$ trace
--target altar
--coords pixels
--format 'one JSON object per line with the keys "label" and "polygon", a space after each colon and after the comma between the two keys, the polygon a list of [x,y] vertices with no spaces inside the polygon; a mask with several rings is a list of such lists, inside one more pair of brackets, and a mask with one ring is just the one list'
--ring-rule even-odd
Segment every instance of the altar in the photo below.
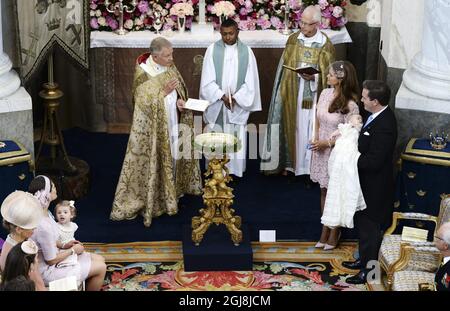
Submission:
{"label": "altar", "polygon": [[[90,54],[95,94],[95,103],[103,106],[104,118],[107,125],[107,131],[111,133],[127,133],[131,126],[133,110],[131,92],[136,56],[148,51],[150,43],[157,35],[149,31],[135,31],[121,37],[111,32],[92,31],[90,44],[91,50]],[[256,124],[265,123],[267,119],[275,72],[288,37],[275,30],[258,30],[254,31],[240,31],[239,39],[252,48],[257,59],[260,82],[262,105],[262,111],[251,114],[249,121]],[[216,31],[211,35],[194,34],[190,32],[165,31],[160,34],[165,37],[173,44],[175,62],[187,85],[190,97],[198,98],[201,71],[204,53],[210,44],[220,39],[220,33]],[[336,59],[341,60],[346,59],[346,43],[352,43],[348,30],[344,26],[340,31],[322,30],[336,47]]]}

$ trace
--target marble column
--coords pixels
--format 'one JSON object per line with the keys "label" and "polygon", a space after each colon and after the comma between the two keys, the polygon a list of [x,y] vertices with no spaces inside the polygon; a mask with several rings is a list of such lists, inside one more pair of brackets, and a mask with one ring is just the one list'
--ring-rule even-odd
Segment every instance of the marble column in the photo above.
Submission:
{"label": "marble column", "polygon": [[425,0],[421,50],[413,58],[410,65],[404,73],[402,84],[396,96],[395,106],[399,129],[399,144],[403,148],[409,139],[414,137],[421,138],[427,138],[430,131],[443,130],[448,132],[450,127],[450,26],[448,19],[450,15],[450,0]]}
{"label": "marble column", "polygon": [[5,2],[0,2],[0,140],[14,140],[21,143],[33,156],[34,152],[33,126],[32,105],[32,100],[30,96],[24,88],[20,86],[20,79],[18,75],[12,68],[12,63],[9,57],[3,50],[2,15],[2,3],[5,4]]}
{"label": "marble column", "polygon": [[2,6],[0,1],[0,98],[4,98],[12,94],[18,90],[20,86],[20,79],[16,72],[12,70],[12,63],[10,59],[7,54],[3,52],[3,46],[2,23]]}
{"label": "marble column", "polygon": [[450,0],[427,0],[425,3],[425,13],[423,26],[422,45],[421,51],[414,57],[409,68],[405,72],[403,78],[404,86],[410,90],[420,95],[441,100],[450,100],[450,25],[449,21],[450,11]]}
{"label": "marble column", "polygon": [[381,16],[380,12],[381,8],[380,0],[370,0],[359,6],[349,4],[346,8],[346,15],[348,22],[346,26],[353,42],[347,45],[347,58],[355,67],[360,85],[366,79],[377,79],[379,53],[379,47],[381,24]]}

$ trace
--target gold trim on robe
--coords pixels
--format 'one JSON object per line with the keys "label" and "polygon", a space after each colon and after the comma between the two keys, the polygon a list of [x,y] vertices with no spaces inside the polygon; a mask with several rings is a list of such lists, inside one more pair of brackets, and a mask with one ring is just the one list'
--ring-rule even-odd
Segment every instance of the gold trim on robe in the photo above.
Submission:
{"label": "gold trim on robe", "polygon": [[176,161],[176,171],[173,175],[174,165],[170,146],[169,127],[164,100],[165,95],[163,90],[168,81],[175,77],[180,81],[177,91],[179,97],[185,100],[188,98],[186,86],[183,79],[175,66],[169,67],[167,71],[154,77],[148,75],[137,63],[134,78],[133,89],[133,98],[134,110],[133,121],[124,161],[116,192],[110,217],[113,220],[133,219],[139,214],[143,216],[145,226],[150,226],[153,218],[164,214],[175,215],[178,211],[178,198],[184,194],[200,195],[202,191],[199,161],[194,156],[194,122],[192,110],[185,110],[180,114],[179,124],[185,124],[189,126],[191,134],[190,158],[181,158]]}
{"label": "gold trim on robe", "polygon": [[[280,90],[283,108],[283,114],[282,112],[284,134],[288,145],[290,157],[294,168],[296,164],[296,142],[297,112],[299,85],[299,80],[296,72],[289,70],[284,70],[282,74]],[[322,33],[326,38],[326,42],[322,47],[317,49],[319,51],[318,58],[318,66],[320,71],[318,83],[317,96],[318,101],[321,91],[327,87],[327,80],[328,68],[331,63],[334,62],[335,49],[328,37],[322,32]],[[300,60],[301,52],[298,38],[300,34],[300,30],[290,36],[286,44],[286,47],[284,51],[284,65],[296,68]]]}

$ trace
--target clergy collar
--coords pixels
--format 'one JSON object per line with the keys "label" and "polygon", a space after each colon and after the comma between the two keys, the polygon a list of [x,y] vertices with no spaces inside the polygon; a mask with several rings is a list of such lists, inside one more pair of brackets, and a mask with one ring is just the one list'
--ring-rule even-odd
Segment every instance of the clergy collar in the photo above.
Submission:
{"label": "clergy collar", "polygon": [[300,35],[298,37],[299,40],[302,40],[308,42],[321,42],[321,33],[319,29],[318,29],[315,35],[311,37],[305,37],[303,33],[300,32]]}
{"label": "clergy collar", "polygon": [[167,71],[168,67],[157,64],[153,59],[151,55],[147,58],[147,59],[145,63],[141,63],[140,65],[143,70],[153,77],[158,75],[162,73]]}
{"label": "clergy collar", "polygon": [[237,46],[238,42],[237,40],[233,45],[229,45],[224,43],[225,47],[232,48],[238,47]]}
{"label": "clergy collar", "polygon": [[156,71],[163,72],[167,70],[167,67],[156,63],[153,59],[152,55],[150,55],[146,62],[146,64],[150,66],[156,70]]}

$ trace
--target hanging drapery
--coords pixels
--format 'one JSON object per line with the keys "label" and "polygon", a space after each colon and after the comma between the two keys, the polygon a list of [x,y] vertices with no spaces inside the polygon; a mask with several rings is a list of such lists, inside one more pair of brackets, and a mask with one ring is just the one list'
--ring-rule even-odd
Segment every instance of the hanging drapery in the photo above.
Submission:
{"label": "hanging drapery", "polygon": [[72,59],[83,68],[88,69],[89,27],[89,23],[87,15],[89,0],[17,0],[16,4],[17,24],[20,51],[21,75],[23,82],[27,82],[43,61],[46,61],[48,54],[57,46],[61,47],[66,53]]}

